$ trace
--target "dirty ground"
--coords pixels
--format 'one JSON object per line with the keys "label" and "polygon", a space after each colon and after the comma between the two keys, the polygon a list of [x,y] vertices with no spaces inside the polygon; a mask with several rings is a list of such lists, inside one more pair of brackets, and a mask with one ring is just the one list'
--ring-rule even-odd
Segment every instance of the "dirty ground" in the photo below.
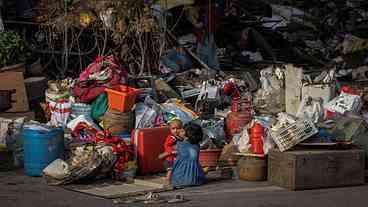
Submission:
{"label": "dirty ground", "polygon": [[142,203],[128,204],[124,204],[118,200],[104,199],[83,194],[67,190],[61,187],[48,186],[42,178],[32,178],[24,176],[22,172],[11,172],[7,173],[0,173],[0,202],[2,207],[39,207],[43,206],[62,207],[77,207],[81,206],[98,207],[103,206],[107,207],[140,206],[225,206],[230,204],[234,207],[241,206],[266,207],[290,207],[294,206],[307,207],[332,206],[336,207],[343,206],[363,206],[368,202],[368,198],[365,196],[368,192],[368,185],[353,187],[337,188],[301,191],[290,191],[274,186],[269,185],[266,181],[257,183],[253,182],[237,181],[233,180],[217,182],[199,187],[191,188],[163,193],[162,192],[161,197],[166,198],[170,198],[179,193],[183,195],[187,202],[178,204],[166,204],[146,205]]}

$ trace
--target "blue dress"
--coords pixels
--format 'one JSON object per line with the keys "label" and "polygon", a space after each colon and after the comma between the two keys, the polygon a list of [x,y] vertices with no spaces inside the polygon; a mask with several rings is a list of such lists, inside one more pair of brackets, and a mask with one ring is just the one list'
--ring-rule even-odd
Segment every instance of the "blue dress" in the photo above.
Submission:
{"label": "blue dress", "polygon": [[172,169],[171,183],[173,187],[180,187],[200,185],[204,183],[206,179],[202,168],[199,162],[199,152],[200,150],[199,145],[193,145],[186,141],[177,142],[177,157]]}

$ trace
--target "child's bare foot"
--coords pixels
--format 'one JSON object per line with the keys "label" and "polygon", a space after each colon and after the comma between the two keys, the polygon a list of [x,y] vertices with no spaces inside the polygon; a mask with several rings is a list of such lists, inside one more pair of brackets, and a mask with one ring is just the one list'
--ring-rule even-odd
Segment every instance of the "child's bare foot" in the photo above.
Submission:
{"label": "child's bare foot", "polygon": [[208,174],[208,173],[210,169],[209,167],[204,167],[203,170],[204,173],[207,174]]}
{"label": "child's bare foot", "polygon": [[171,189],[171,184],[170,179],[166,178],[165,178],[163,182],[163,187],[166,189]]}

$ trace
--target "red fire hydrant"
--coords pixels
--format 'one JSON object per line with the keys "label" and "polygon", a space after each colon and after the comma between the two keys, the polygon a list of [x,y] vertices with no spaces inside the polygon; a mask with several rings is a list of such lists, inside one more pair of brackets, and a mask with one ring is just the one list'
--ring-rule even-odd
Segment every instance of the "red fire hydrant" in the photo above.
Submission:
{"label": "red fire hydrant", "polygon": [[250,130],[250,137],[251,151],[255,154],[264,154],[263,147],[263,143],[264,129],[262,125],[258,123],[255,123],[253,127]]}

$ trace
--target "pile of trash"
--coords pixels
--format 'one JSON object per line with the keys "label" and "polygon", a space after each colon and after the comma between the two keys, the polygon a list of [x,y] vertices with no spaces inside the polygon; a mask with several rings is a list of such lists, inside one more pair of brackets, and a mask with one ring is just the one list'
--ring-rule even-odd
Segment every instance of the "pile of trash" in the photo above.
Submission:
{"label": "pile of trash", "polygon": [[[213,167],[218,165],[218,161],[227,161],[227,165],[234,165],[235,154],[249,154],[264,157],[273,147],[285,152],[299,145],[317,145],[358,144],[366,149],[367,145],[362,138],[367,131],[366,123],[368,119],[367,90],[363,83],[368,80],[366,65],[368,61],[367,50],[366,21],[368,17],[364,1],[344,1],[332,2],[317,0],[313,3],[295,2],[295,6],[274,4],[255,1],[232,0],[227,4],[219,0],[216,8],[191,3],[174,5],[170,10],[158,4],[152,6],[159,8],[155,18],[160,19],[168,14],[175,19],[180,14],[176,29],[168,30],[162,35],[176,43],[162,52],[157,70],[133,75],[128,66],[113,55],[98,57],[80,73],[78,78],[50,81],[45,92],[46,101],[42,105],[50,127],[63,129],[66,148],[63,159],[57,159],[44,169],[43,173],[49,183],[58,185],[110,176],[121,181],[132,177],[146,165],[141,162],[157,162],[149,153],[162,150],[162,143],[158,140],[147,149],[138,142],[141,130],[152,129],[165,139],[169,121],[180,120],[183,124],[194,122],[201,126],[204,136],[200,145],[202,153],[211,153],[214,164],[200,158],[203,167]],[[0,120],[0,147],[6,142],[4,137],[8,137],[9,123],[18,121]]]}

